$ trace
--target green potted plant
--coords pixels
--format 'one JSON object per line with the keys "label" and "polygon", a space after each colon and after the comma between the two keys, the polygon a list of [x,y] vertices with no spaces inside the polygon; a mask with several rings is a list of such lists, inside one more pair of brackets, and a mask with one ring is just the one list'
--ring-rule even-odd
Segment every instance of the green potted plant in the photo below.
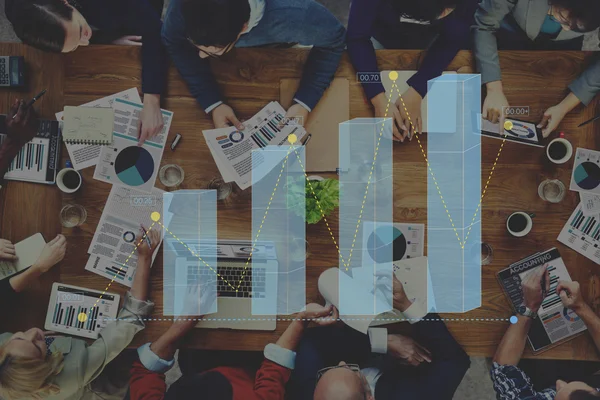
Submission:
{"label": "green potted plant", "polygon": [[[335,179],[325,179],[318,177],[300,178],[288,177],[287,184],[287,197],[288,207],[293,210],[296,215],[301,216],[305,215],[305,221],[309,224],[316,224],[325,216],[329,215],[339,206],[339,181]],[[299,196],[305,196],[305,207],[302,209],[302,202],[298,201]],[[302,179],[306,179],[305,185],[302,185]]]}

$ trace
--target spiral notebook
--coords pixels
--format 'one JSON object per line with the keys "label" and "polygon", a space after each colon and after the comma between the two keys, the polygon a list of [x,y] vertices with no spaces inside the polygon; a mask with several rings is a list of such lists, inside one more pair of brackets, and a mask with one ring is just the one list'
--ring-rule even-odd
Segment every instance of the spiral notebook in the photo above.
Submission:
{"label": "spiral notebook", "polygon": [[90,144],[105,145],[112,144],[113,134],[114,114],[114,110],[110,108],[80,107],[67,106],[64,108],[63,123],[63,141],[70,144]]}

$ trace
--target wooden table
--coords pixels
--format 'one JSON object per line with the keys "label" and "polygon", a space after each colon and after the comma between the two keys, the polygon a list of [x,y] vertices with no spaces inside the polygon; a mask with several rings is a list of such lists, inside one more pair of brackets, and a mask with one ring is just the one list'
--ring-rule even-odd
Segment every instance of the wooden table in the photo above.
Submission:
{"label": "wooden table", "polygon": [[[545,161],[544,150],[507,142],[499,155],[501,141],[482,138],[482,187],[487,187],[482,208],[483,240],[493,246],[493,262],[482,270],[482,308],[463,314],[447,314],[442,317],[458,319],[447,323],[451,331],[471,356],[492,356],[509,323],[492,319],[506,320],[511,314],[510,307],[496,280],[495,274],[510,263],[537,251],[558,247],[573,278],[581,283],[586,294],[590,277],[600,271],[600,267],[555,240],[578,201],[578,195],[571,191],[559,205],[543,202],[537,195],[538,184],[547,177],[558,178],[568,185],[572,161],[557,168]],[[80,49],[61,58],[43,55],[16,45],[0,45],[1,54],[26,54],[28,63],[42,71],[36,78],[55,85],[41,104],[42,116],[49,117],[65,105],[77,105],[136,86],[141,89],[139,52],[136,48],[99,46]],[[299,77],[307,54],[306,50],[237,49],[235,58],[213,61],[216,74],[225,96],[240,118],[247,118],[261,109],[267,102],[279,99],[279,79]],[[580,52],[500,52],[505,92],[511,105],[530,107],[529,120],[538,122],[546,108],[559,102],[565,94],[567,85],[581,72],[586,55]],[[178,163],[185,171],[184,189],[203,188],[218,172],[200,131],[212,127],[212,122],[197,105],[176,70],[172,66],[163,107],[175,113],[168,142],[177,133],[183,134],[183,140],[175,152],[165,150],[163,164]],[[63,196],[63,203],[82,203],[88,211],[88,221],[80,228],[63,230],[69,242],[66,258],[45,283],[57,278],[63,282],[103,290],[109,281],[84,270],[88,248],[111,186],[92,179],[93,167],[83,171],[84,181],[82,189],[74,195]],[[59,227],[57,217],[60,206],[57,189],[21,183],[11,183],[2,192],[2,237],[18,241],[41,228],[48,240]],[[427,173],[418,140],[394,146],[394,220],[400,222],[427,223]],[[265,344],[276,339],[287,326],[288,322],[278,322],[276,332],[211,331],[199,330],[191,334],[186,346],[205,349],[262,350]],[[323,223],[307,226],[307,236],[312,254],[307,261],[307,300],[319,300],[315,282],[322,271],[338,264],[337,252]],[[251,239],[251,189],[235,193],[228,204],[220,204],[218,211],[218,238]],[[594,123],[578,129],[576,125],[594,115],[598,108],[595,100],[588,108],[579,107],[566,117],[560,127],[575,147],[598,148]],[[157,338],[171,323],[162,316],[162,253],[153,265],[151,298],[157,303],[152,320],[135,339],[132,347]],[[598,354],[587,334],[535,357],[561,359],[598,360]],[[350,118],[373,116],[370,106],[365,99],[348,59],[345,55],[336,76],[348,78],[351,83]],[[8,329],[27,329],[33,322],[42,326],[47,302],[36,298],[36,308],[29,302],[16,305],[11,315],[32,314],[11,320]],[[536,213],[533,231],[525,239],[510,238],[504,227],[506,217],[517,209]],[[379,51],[380,69],[415,70],[419,51]],[[448,69],[472,73],[474,64],[471,52],[462,51]],[[126,287],[114,283],[109,291],[124,294]],[[337,219],[335,215],[328,218],[332,230],[337,233]],[[0,91],[0,106],[6,110],[7,95]],[[26,98],[38,89],[37,83],[28,92]],[[420,136],[420,142],[425,148],[427,136]],[[406,324],[398,324],[391,329],[405,329]],[[26,194],[25,206],[18,200]],[[467,321],[463,319],[481,319],[485,321]]]}

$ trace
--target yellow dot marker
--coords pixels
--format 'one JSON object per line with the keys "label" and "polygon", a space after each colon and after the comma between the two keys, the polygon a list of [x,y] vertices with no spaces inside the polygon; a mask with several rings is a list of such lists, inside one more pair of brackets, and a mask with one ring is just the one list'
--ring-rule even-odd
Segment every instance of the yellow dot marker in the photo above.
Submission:
{"label": "yellow dot marker", "polygon": [[151,218],[154,222],[158,222],[160,218],[160,213],[158,212],[154,212],[151,214]]}
{"label": "yellow dot marker", "polygon": [[389,73],[389,77],[392,81],[396,81],[398,79],[398,75],[399,76],[397,71],[392,71]]}
{"label": "yellow dot marker", "polygon": [[293,134],[291,134],[288,136],[288,140],[290,144],[292,144],[296,143],[298,138],[297,139],[297,135]]}
{"label": "yellow dot marker", "polygon": [[510,121],[505,121],[504,124],[504,129],[507,130],[511,130],[513,127],[513,123]]}
{"label": "yellow dot marker", "polygon": [[88,318],[88,315],[86,313],[82,312],[78,314],[78,321],[81,322],[86,322]]}

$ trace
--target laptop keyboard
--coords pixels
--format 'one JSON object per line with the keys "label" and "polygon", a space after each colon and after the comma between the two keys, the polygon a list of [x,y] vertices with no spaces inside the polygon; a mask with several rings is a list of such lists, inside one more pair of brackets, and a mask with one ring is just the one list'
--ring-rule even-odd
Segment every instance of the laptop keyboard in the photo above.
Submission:
{"label": "laptop keyboard", "polygon": [[[217,263],[217,273],[224,279],[218,278],[217,285],[217,292],[220,297],[251,298],[265,298],[265,287],[266,269],[259,267],[252,267],[251,263],[236,261],[223,261],[219,260]],[[200,268],[197,266],[188,266],[188,284],[193,284],[199,281],[206,282],[215,278],[215,272],[207,268]],[[256,286],[253,292],[253,280]]]}

